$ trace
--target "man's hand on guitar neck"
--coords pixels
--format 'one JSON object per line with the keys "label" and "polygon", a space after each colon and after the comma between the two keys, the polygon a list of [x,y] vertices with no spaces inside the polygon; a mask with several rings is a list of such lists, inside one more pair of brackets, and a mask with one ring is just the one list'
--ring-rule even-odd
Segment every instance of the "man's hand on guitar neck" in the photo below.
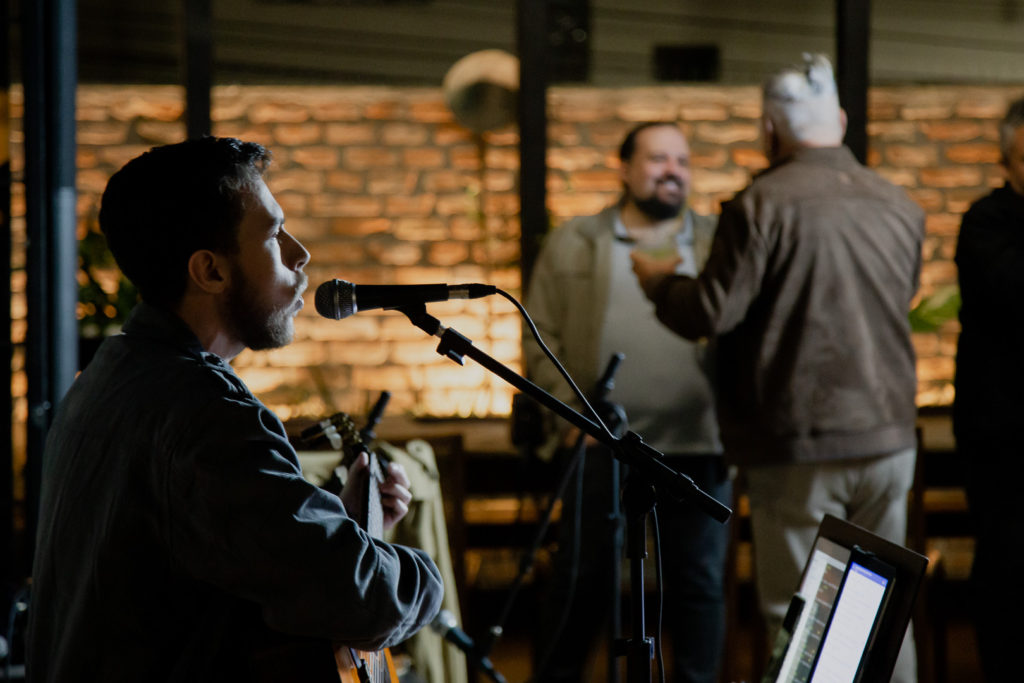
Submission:
{"label": "man's hand on guitar neck", "polygon": [[411,483],[404,468],[399,463],[390,462],[385,466],[386,474],[385,480],[380,487],[385,531],[392,529],[408,512],[412,496],[410,488]]}
{"label": "man's hand on guitar neck", "polygon": [[[403,467],[399,463],[391,462],[382,467],[386,478],[378,484],[383,515],[383,530],[388,531],[407,514],[412,497],[410,489],[410,481]],[[368,455],[364,452],[356,458],[348,469],[347,479],[340,496],[347,510],[352,511],[361,509],[362,497],[366,489],[366,478],[369,474],[368,466],[369,462]]]}

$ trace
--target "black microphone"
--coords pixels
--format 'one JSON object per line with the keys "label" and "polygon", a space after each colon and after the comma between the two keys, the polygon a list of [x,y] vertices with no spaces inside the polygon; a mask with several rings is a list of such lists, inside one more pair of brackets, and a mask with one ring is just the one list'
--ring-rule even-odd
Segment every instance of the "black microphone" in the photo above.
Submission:
{"label": "black microphone", "polygon": [[457,620],[450,611],[442,609],[430,624],[431,628],[449,642],[454,645],[465,654],[472,665],[480,670],[496,683],[506,683],[506,679],[496,670],[488,657],[482,655],[478,650],[474,641],[463,631],[457,625]]}
{"label": "black microphone", "polygon": [[360,311],[376,309],[392,309],[412,305],[454,299],[467,299],[484,297],[498,292],[494,285],[474,284],[453,285],[441,284],[403,285],[356,285],[346,281],[334,279],[323,283],[317,289],[315,297],[315,308],[321,316],[332,319],[342,319]]}

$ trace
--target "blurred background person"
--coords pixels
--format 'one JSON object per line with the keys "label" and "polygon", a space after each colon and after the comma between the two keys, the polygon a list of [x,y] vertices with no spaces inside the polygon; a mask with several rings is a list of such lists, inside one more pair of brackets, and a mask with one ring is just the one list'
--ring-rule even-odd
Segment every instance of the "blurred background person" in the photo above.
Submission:
{"label": "blurred background person", "polygon": [[[622,200],[596,215],[576,218],[547,235],[529,285],[525,303],[543,338],[584,392],[593,389],[613,353],[625,354],[607,400],[624,408],[630,428],[667,456],[667,464],[693,478],[697,485],[720,501],[731,502],[731,488],[718,439],[711,384],[706,373],[708,350],[705,344],[683,340],[659,323],[630,269],[629,251],[639,248],[681,272],[695,275],[708,255],[716,219],[696,214],[687,204],[690,182],[690,151],[686,138],[675,123],[643,123],[629,132],[620,146]],[[612,474],[613,455],[607,448],[592,441],[584,454],[581,488],[570,487],[564,500],[551,594],[539,623],[538,681],[591,681],[585,674],[587,662],[610,612],[617,564],[621,562],[620,523],[612,508],[618,493]],[[723,575],[729,528],[684,503],[658,505],[665,570],[664,623],[672,644],[674,682],[716,682],[724,635]],[[532,380],[562,400],[579,408],[564,380],[528,334],[524,347]],[[550,414],[549,438],[541,453],[546,458],[559,446],[575,441],[575,431]],[[581,516],[578,538],[571,520],[577,505]],[[573,597],[568,605],[558,598],[567,594]],[[574,564],[571,550],[578,546],[578,559]]]}
{"label": "blurred background person", "polygon": [[[715,337],[717,409],[726,458],[744,470],[748,486],[758,594],[771,639],[779,628],[824,515],[830,513],[901,545],[906,542],[907,494],[913,481],[916,447],[916,369],[907,311],[918,287],[925,216],[903,191],[859,163],[843,143],[846,116],[840,108],[831,65],[824,55],[805,55],[803,63],[771,74],[763,86],[763,133],[770,166],[733,199],[724,204],[710,258],[698,278],[674,274],[640,252],[634,252],[634,268],[663,323],[687,338]],[[893,681],[916,681],[914,649],[908,632]]]}
{"label": "blurred background person", "polygon": [[1016,587],[1017,579],[1024,571],[1024,531],[1019,523],[1017,505],[1019,482],[1005,473],[1014,471],[1024,446],[1018,420],[1024,412],[1024,365],[1019,354],[1024,346],[1024,323],[1017,314],[1024,285],[1024,97],[1011,104],[999,128],[1002,167],[1006,177],[1006,184],[973,203],[963,217],[955,257],[962,301],[960,313],[961,331],[958,343],[953,417],[957,451],[965,464],[967,497],[976,539],[971,577],[975,623],[980,661],[987,681],[1011,680],[1018,675],[1019,658],[1015,649],[1024,637],[1024,623],[1004,616],[1024,606],[1024,591]]}

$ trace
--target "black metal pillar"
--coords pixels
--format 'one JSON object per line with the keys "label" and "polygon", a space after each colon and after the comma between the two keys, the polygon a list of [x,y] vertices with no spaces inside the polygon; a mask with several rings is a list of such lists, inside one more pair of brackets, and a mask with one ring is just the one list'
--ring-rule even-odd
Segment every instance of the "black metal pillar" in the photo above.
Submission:
{"label": "black metal pillar", "polygon": [[186,104],[185,111],[187,136],[190,140],[211,134],[212,42],[212,23],[211,0],[184,0],[182,18],[183,51],[182,58],[183,75]]}
{"label": "black metal pillar", "polygon": [[517,0],[517,45],[520,67],[518,109],[518,118],[520,141],[520,190],[521,254],[520,258],[524,292],[542,240],[548,229],[548,216],[546,208],[546,176],[547,126],[546,105],[547,83],[547,0]]}
{"label": "black metal pillar", "polygon": [[73,381],[77,366],[77,287],[75,98],[77,77],[77,25],[75,0],[22,0],[26,223],[28,241],[27,260],[27,314],[26,365],[28,385],[25,557],[26,566],[30,566],[37,524],[45,438],[56,406]]}
{"label": "black metal pillar", "polygon": [[[0,360],[0,384],[11,387],[13,350],[10,321],[11,283],[10,160],[9,140],[10,128],[8,91],[10,85],[8,52],[10,45],[9,4],[7,0],[0,0],[0,232],[3,236],[0,245],[0,269],[4,292],[0,294],[0,319],[8,321],[3,329],[0,346],[3,350]],[[0,579],[5,587],[15,580],[14,542],[13,413],[13,401],[9,391],[0,396],[0,412],[7,430],[0,430],[0,434],[8,434],[0,443],[0,566],[4,567]],[[6,607],[6,601],[1,601],[2,606]]]}
{"label": "black metal pillar", "polygon": [[867,156],[867,106],[869,74],[870,0],[836,0],[836,40],[837,58],[836,73],[840,101],[847,114],[847,130],[845,142],[859,160],[864,164]]}

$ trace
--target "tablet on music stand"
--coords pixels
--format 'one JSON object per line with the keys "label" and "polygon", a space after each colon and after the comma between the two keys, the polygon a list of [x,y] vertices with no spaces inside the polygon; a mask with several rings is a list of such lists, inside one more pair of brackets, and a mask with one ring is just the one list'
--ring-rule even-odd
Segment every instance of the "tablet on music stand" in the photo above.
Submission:
{"label": "tablet on music stand", "polygon": [[811,673],[811,683],[858,683],[862,678],[880,631],[880,626],[896,582],[896,569],[873,554],[855,546],[852,551],[829,618]]}
{"label": "tablet on music stand", "polygon": [[[819,683],[825,680],[853,680],[872,681],[889,680],[910,619],[917,592],[928,561],[926,557],[888,541],[858,526],[830,515],[825,516],[806,564],[794,600],[805,605],[793,619],[788,643],[777,645],[768,668],[768,680],[774,683]],[[833,609],[850,579],[848,569],[856,547],[857,571],[850,586],[875,591],[884,577],[883,595],[873,611],[863,609],[844,614],[843,624],[862,636],[867,631],[866,639],[857,652],[857,641],[835,641],[824,654],[828,655],[828,666],[832,665],[831,657],[838,656],[853,660],[853,678],[826,679],[816,671],[823,642],[831,639],[828,634],[833,617]],[[873,572],[875,582],[868,581],[865,572]],[[852,592],[843,600],[856,597]]]}

